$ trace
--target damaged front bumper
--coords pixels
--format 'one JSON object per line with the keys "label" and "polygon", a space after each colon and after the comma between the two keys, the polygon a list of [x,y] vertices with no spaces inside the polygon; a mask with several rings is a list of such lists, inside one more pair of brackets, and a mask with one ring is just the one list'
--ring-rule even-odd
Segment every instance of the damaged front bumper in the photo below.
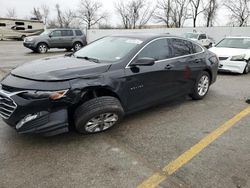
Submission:
{"label": "damaged front bumper", "polygon": [[226,60],[224,61],[220,61],[219,66],[219,67],[218,71],[221,72],[225,72],[238,73],[242,74],[244,71],[247,64],[247,62],[243,61],[230,61]]}
{"label": "damaged front bumper", "polygon": [[62,101],[58,101],[54,102],[50,101],[51,100],[47,98],[39,99],[26,99],[18,95],[22,92],[8,92],[0,89],[0,114],[4,122],[11,126],[13,128],[19,133],[24,134],[29,134],[33,133],[40,134],[46,136],[51,136],[67,132],[69,131],[68,114],[67,105]]}

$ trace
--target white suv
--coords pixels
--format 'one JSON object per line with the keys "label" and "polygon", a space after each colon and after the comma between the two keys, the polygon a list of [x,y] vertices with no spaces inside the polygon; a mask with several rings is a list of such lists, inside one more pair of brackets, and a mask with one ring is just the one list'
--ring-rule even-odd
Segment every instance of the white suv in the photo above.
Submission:
{"label": "white suv", "polygon": [[206,34],[202,33],[185,33],[185,37],[192,40],[197,42],[203,46],[207,48],[211,48],[214,44],[214,40]]}

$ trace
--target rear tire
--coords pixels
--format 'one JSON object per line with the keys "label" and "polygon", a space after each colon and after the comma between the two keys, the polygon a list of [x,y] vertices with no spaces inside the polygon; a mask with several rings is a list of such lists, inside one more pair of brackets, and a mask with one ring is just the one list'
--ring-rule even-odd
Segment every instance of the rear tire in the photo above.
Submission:
{"label": "rear tire", "polygon": [[248,74],[250,71],[250,61],[247,61],[247,64],[245,68],[243,73],[246,74]]}
{"label": "rear tire", "polygon": [[46,43],[39,43],[37,46],[36,52],[37,51],[39,53],[43,54],[47,52],[48,51],[48,47]]}
{"label": "rear tire", "polygon": [[82,43],[78,42],[75,42],[73,45],[73,47],[74,51],[78,51],[79,50],[83,47]]}
{"label": "rear tire", "polygon": [[105,131],[109,129],[119,122],[123,117],[124,115],[124,111],[122,106],[117,98],[108,96],[102,96],[104,97],[100,97],[92,99],[84,103],[79,107],[77,108],[74,116],[75,126],[76,130],[81,133],[86,134],[91,134]]}
{"label": "rear tire", "polygon": [[23,40],[27,37],[24,35],[22,35],[20,39],[21,41],[25,41]]}
{"label": "rear tire", "polygon": [[190,95],[193,100],[200,100],[204,98],[207,94],[208,93],[211,81],[211,79],[209,73],[205,71],[204,71],[202,72],[201,72],[199,76],[198,76],[195,84],[192,90],[192,93]]}

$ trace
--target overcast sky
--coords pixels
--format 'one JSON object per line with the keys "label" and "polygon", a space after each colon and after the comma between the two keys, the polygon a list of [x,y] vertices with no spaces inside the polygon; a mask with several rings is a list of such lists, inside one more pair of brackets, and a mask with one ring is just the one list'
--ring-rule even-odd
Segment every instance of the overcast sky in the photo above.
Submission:
{"label": "overcast sky", "polygon": [[[68,8],[73,9],[77,9],[80,0],[0,0],[0,17],[5,17],[6,13],[9,8],[15,8],[17,13],[17,17],[20,18],[26,18],[31,16],[31,12],[34,6],[35,7],[39,7],[44,4],[48,4],[51,9],[50,12],[50,17],[54,17],[56,15],[55,10],[55,4],[60,4],[62,10],[64,10]],[[118,25],[119,23],[119,19],[115,13],[114,7],[113,3],[118,0],[101,0],[99,1],[103,3],[103,9],[109,13],[109,20],[107,21],[113,25]],[[222,8],[219,12],[217,17],[216,24],[217,25],[226,25],[228,21],[227,16],[226,10]],[[186,22],[185,26],[192,26],[192,24],[191,20]],[[200,16],[200,20],[198,20],[198,25],[202,24],[201,18],[202,20],[202,16]],[[157,0],[150,0],[150,2],[157,2]]]}

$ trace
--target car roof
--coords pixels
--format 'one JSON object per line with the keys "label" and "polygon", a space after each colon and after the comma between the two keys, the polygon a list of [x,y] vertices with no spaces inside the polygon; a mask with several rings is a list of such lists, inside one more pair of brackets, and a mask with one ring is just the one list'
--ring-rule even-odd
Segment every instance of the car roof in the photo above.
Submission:
{"label": "car roof", "polygon": [[195,34],[205,34],[207,33],[197,32],[188,32],[186,33]]}
{"label": "car roof", "polygon": [[55,28],[51,29],[47,29],[52,31],[55,30],[79,30],[81,29],[77,29],[73,28],[75,29],[71,28]]}
{"label": "car roof", "polygon": [[224,38],[236,38],[243,39],[241,38],[245,39],[244,38],[250,39],[250,37],[246,36],[228,36]]}
{"label": "car roof", "polygon": [[183,37],[171,35],[167,33],[131,33],[127,34],[114,34],[109,36],[119,37],[123,37],[134,38],[143,40],[147,40],[152,39],[164,37],[174,37],[183,38]]}

